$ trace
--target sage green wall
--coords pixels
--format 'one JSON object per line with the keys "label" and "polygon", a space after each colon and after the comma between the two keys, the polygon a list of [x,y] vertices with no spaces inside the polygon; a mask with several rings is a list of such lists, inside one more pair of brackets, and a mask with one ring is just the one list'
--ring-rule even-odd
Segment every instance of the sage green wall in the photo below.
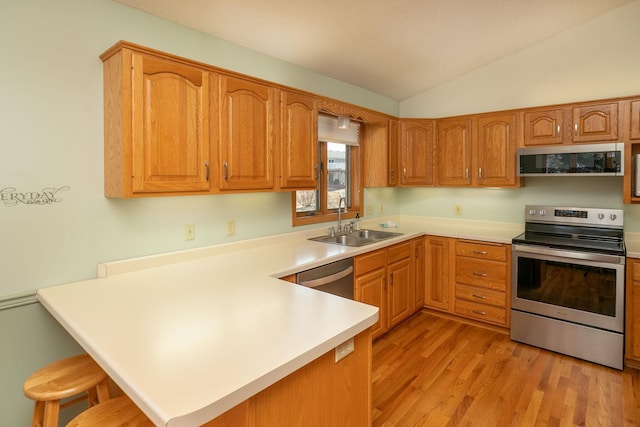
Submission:
{"label": "sage green wall", "polygon": [[[214,244],[291,231],[289,194],[283,193],[182,197],[135,200],[114,200],[103,198],[102,64],[97,56],[118,40],[122,39],[391,114],[432,116],[512,107],[513,87],[500,88],[507,81],[496,66],[469,74],[399,105],[392,100],[327,77],[322,76],[106,0],[4,0],[0,17],[0,54],[4,62],[0,70],[0,189],[24,193],[41,192],[45,188],[70,187],[57,195],[62,200],[53,204],[8,206],[0,195],[0,239],[3,248],[0,272],[0,426],[29,425],[30,403],[22,394],[21,386],[28,373],[57,358],[80,351],[77,345],[40,305],[2,306],[4,296],[30,292],[39,287],[94,277],[99,262]],[[535,185],[488,196],[485,190],[435,189],[365,189],[365,206],[372,206],[375,217],[401,212],[450,217],[452,203],[461,203],[464,218],[501,218],[518,221],[506,211],[525,202],[528,194],[537,203],[546,190]],[[584,89],[542,97],[535,102],[548,103],[574,99],[576,92],[588,98],[640,93],[637,83],[613,83],[596,75],[579,79]],[[518,82],[535,85],[528,93],[538,94],[543,81],[553,82],[553,87],[571,82],[567,75],[591,66],[602,67],[584,60],[567,66],[566,55],[554,52],[554,58],[563,57],[554,67],[562,78],[554,81],[554,72],[530,73]],[[619,18],[623,24],[606,17],[593,21],[607,34],[621,31],[619,27],[638,19],[638,2],[633,2]],[[630,73],[637,73],[635,50],[621,51],[614,48],[607,58],[612,67],[631,67]],[[541,59],[534,50],[504,63],[525,66],[527,62]],[[187,222],[196,224],[196,241],[183,241],[183,227]],[[225,237],[225,221],[236,220],[236,236]],[[489,93],[467,90],[478,83],[490,83]],[[633,30],[625,47],[638,46]],[[604,34],[581,34],[593,41]],[[610,196],[601,187],[594,196]],[[578,189],[586,194],[590,187],[587,183]],[[517,100],[527,103],[536,99],[531,96]],[[604,83],[602,92],[593,90]]]}
{"label": "sage green wall", "polygon": [[[277,193],[163,198],[139,200],[111,200],[103,197],[103,133],[102,64],[98,55],[122,38],[129,41],[398,116],[398,103],[382,96],[263,55],[107,0],[0,0],[0,54],[3,64],[0,70],[0,235],[2,250],[0,277],[0,426],[29,425],[32,404],[22,395],[22,383],[28,374],[46,363],[80,351],[77,345],[39,304],[35,303],[14,307],[11,302],[14,295],[30,295],[37,288],[96,276],[96,264],[100,262],[209,245],[291,231],[289,193]],[[58,193],[59,202],[41,205],[6,204],[9,193],[40,193],[46,188],[66,188]],[[397,203],[382,191],[373,190],[374,200],[382,200],[388,211],[397,212]],[[196,240],[184,242],[183,229],[185,223],[196,224]],[[236,235],[230,238],[224,233],[227,219],[236,220]]]}
{"label": "sage green wall", "polygon": [[[427,117],[434,118],[526,107],[626,96],[640,95],[640,55],[636,54],[640,45],[640,1],[634,1],[597,18],[574,27],[544,41],[461,76],[400,103],[400,117]],[[522,189],[508,190],[443,188],[400,189],[398,196],[400,213],[450,217],[454,217],[454,205],[462,205],[463,218],[492,220],[523,223],[525,204],[556,204],[576,206],[624,208],[625,212],[625,231],[640,232],[640,207],[622,204],[622,178],[562,177],[549,178],[526,178]]]}

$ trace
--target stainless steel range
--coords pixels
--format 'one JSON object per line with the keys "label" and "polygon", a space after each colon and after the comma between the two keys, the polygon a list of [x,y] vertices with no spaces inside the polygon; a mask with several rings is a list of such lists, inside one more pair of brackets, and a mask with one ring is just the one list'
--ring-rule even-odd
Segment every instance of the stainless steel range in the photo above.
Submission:
{"label": "stainless steel range", "polygon": [[623,211],[613,209],[538,206],[525,206],[525,232],[512,240],[511,339],[615,368],[623,370],[624,342],[624,320],[625,250],[623,232]]}

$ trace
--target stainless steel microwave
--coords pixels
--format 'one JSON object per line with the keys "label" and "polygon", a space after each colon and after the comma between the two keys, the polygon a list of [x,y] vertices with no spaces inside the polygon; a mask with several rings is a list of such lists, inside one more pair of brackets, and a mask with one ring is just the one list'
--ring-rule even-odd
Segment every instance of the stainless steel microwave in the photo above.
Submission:
{"label": "stainless steel microwave", "polygon": [[618,142],[616,143],[571,145],[530,147],[518,149],[517,162],[518,175],[523,177],[532,176],[624,176],[624,143]]}

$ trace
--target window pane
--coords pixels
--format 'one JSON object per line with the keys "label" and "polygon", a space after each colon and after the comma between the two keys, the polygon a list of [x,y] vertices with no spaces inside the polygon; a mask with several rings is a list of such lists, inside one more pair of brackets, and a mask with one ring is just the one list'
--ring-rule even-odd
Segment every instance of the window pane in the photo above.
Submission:
{"label": "window pane", "polygon": [[318,210],[318,203],[317,190],[300,190],[296,192],[296,212],[313,212]]}
{"label": "window pane", "polygon": [[[341,197],[347,197],[349,184],[348,161],[348,147],[344,144],[327,142],[327,180],[326,187],[328,192],[327,196],[327,209],[337,209]],[[349,205],[349,201],[347,198],[347,205]]]}

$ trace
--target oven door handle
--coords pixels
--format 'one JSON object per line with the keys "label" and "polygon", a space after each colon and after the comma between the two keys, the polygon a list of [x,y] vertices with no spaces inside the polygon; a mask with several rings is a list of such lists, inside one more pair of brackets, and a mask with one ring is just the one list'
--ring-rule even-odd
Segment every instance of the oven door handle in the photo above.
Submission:
{"label": "oven door handle", "polygon": [[513,244],[512,251],[517,251],[521,253],[527,253],[544,255],[570,259],[574,259],[615,264],[624,265],[625,263],[625,257],[621,256],[596,253],[586,252],[579,252],[561,249],[550,248],[546,246]]}

